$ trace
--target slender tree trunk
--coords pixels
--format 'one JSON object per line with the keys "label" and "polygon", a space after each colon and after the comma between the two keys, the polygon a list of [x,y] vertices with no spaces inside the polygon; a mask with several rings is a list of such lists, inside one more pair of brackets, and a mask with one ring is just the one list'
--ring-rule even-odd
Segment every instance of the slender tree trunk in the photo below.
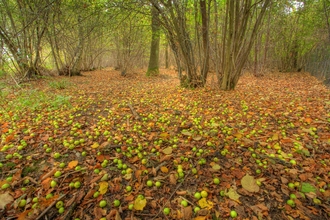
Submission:
{"label": "slender tree trunk", "polygon": [[69,76],[76,75],[80,75],[80,66],[82,57],[84,40],[83,29],[82,23],[82,19],[80,15],[78,15],[78,43],[74,57],[72,63],[72,65],[69,71]]}
{"label": "slender tree trunk", "polygon": [[154,76],[159,75],[159,57],[160,37],[160,26],[158,20],[159,13],[153,6],[151,10],[152,18],[151,26],[152,28],[152,38],[150,51],[150,55],[148,69],[146,75],[149,76]]}
{"label": "slender tree trunk", "polygon": [[206,82],[207,77],[209,69],[209,58],[210,54],[209,45],[209,21],[210,7],[207,8],[206,0],[200,0],[200,6],[202,21],[202,28],[203,48],[202,60],[201,71],[201,76],[203,84],[203,86]]}
{"label": "slender tree trunk", "polygon": [[168,47],[168,43],[166,43],[165,48],[165,68],[168,69],[169,67],[169,60]]}
{"label": "slender tree trunk", "polygon": [[251,18],[251,14],[254,10],[258,10],[258,5],[254,4],[251,0],[228,0],[226,3],[226,18],[224,26],[223,37],[222,61],[221,66],[222,77],[219,83],[221,90],[233,90],[235,87],[241,74],[243,68],[247,60],[257,34],[257,32],[261,24],[266,10],[271,0],[266,0],[259,2],[260,6],[260,12],[254,22]]}

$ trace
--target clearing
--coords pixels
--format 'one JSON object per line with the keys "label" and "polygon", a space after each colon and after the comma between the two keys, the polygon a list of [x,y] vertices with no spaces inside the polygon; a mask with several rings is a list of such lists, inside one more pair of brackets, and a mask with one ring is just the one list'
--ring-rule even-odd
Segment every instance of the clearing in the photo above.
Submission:
{"label": "clearing", "polygon": [[0,104],[0,132],[1,136],[0,153],[0,219],[9,219],[188,219],[330,219],[330,91],[313,77],[303,73],[276,73],[258,78],[246,75],[241,78],[235,91],[226,92],[215,89],[211,84],[205,88],[193,90],[182,89],[174,72],[162,70],[163,75],[156,78],[147,78],[142,73],[121,77],[119,72],[110,69],[83,73],[82,77],[42,79],[25,85],[23,90],[2,89]]}

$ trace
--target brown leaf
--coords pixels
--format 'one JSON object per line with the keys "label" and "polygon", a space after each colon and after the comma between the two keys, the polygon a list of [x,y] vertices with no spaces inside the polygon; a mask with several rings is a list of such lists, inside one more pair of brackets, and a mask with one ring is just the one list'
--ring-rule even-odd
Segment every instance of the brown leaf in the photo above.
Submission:
{"label": "brown leaf", "polygon": [[176,194],[179,195],[186,195],[187,193],[187,191],[177,191]]}
{"label": "brown leaf", "polygon": [[78,165],[78,161],[76,160],[69,162],[68,167],[69,168],[71,169],[76,167]]}
{"label": "brown leaf", "polygon": [[176,178],[175,174],[170,174],[169,179],[170,177],[170,184],[175,185],[176,185],[177,181],[177,176]]}
{"label": "brown leaf", "polygon": [[185,207],[183,209],[183,213],[182,211],[183,215],[183,219],[188,220],[190,220],[192,216],[193,212],[192,211],[192,207],[190,206]]}
{"label": "brown leaf", "polygon": [[168,155],[172,154],[173,149],[171,148],[173,147],[168,147],[162,150],[164,154]]}
{"label": "brown leaf", "polygon": [[258,192],[260,188],[259,187],[256,182],[256,181],[253,176],[251,176],[248,174],[246,174],[241,180],[242,187],[248,191],[251,192]]}
{"label": "brown leaf", "polygon": [[134,195],[130,194],[130,195],[124,197],[124,200],[127,201],[133,201],[134,199]]}
{"label": "brown leaf", "polygon": [[27,210],[19,214],[18,218],[16,219],[19,220],[25,220],[26,218],[26,217],[31,210]]}
{"label": "brown leaf", "polygon": [[160,163],[162,163],[164,161],[170,160],[172,157],[172,155],[166,155],[160,159]]}
{"label": "brown leaf", "polygon": [[118,211],[119,210],[113,209],[112,209],[108,215],[107,214],[106,219],[113,220],[121,220],[121,217]]}
{"label": "brown leaf", "polygon": [[94,213],[95,219],[99,219],[106,214],[106,209],[103,209],[97,206],[95,206],[94,209]]}
{"label": "brown leaf", "polygon": [[168,168],[164,166],[163,166],[160,168],[163,173],[168,173]]}
{"label": "brown leaf", "polygon": [[6,192],[2,194],[0,194],[0,209],[4,209],[6,205],[12,202],[13,200],[14,202],[14,198],[7,192]]}

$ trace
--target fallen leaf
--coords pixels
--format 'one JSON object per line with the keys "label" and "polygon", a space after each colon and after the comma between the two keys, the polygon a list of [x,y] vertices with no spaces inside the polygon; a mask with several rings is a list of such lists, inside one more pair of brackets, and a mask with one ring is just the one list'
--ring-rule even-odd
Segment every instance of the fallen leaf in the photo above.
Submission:
{"label": "fallen leaf", "polygon": [[208,209],[212,209],[213,207],[213,202],[210,201],[205,198],[203,198],[199,200],[198,203],[200,207],[204,209],[204,208]]}
{"label": "fallen leaf", "polygon": [[134,208],[135,210],[139,210],[142,211],[146,205],[147,202],[145,198],[143,197],[142,199],[140,196],[136,198],[134,202]]}
{"label": "fallen leaf", "polygon": [[251,176],[248,174],[246,174],[241,180],[242,187],[248,191],[251,192],[258,192],[260,188],[259,187],[256,182],[256,181],[253,176]]}
{"label": "fallen leaf", "polygon": [[172,152],[172,147],[168,147],[164,149],[163,148],[163,153],[167,155],[171,154]]}
{"label": "fallen leaf", "polygon": [[170,184],[175,185],[176,185],[177,179],[175,175],[174,174],[170,174]]}
{"label": "fallen leaf", "polygon": [[78,165],[78,161],[76,160],[74,161],[69,162],[68,166],[70,169],[74,168]]}
{"label": "fallen leaf", "polygon": [[183,215],[183,219],[186,220],[190,220],[192,216],[193,213],[192,208],[191,206],[188,206],[183,208],[183,213],[182,211]]}
{"label": "fallen leaf", "polygon": [[220,170],[221,166],[220,168],[220,165],[216,164],[212,166],[212,169],[215,170]]}
{"label": "fallen leaf", "polygon": [[103,181],[99,183],[99,191],[101,195],[103,195],[107,192],[108,188],[108,184],[109,186],[108,182]]}
{"label": "fallen leaf", "polygon": [[164,166],[163,166],[160,168],[163,173],[168,173],[168,168]]}
{"label": "fallen leaf", "polygon": [[235,201],[239,201],[239,199],[240,195],[236,192],[237,191],[232,188],[230,188],[228,192],[225,193],[225,195],[226,195],[231,199]]}
{"label": "fallen leaf", "polygon": [[205,220],[209,217],[207,216],[197,216],[197,217],[193,219],[195,220]]}
{"label": "fallen leaf", "polygon": [[117,220],[122,220],[122,219],[118,211],[119,210],[113,209],[112,209],[108,215],[107,214],[106,219]]}
{"label": "fallen leaf", "polygon": [[199,136],[195,136],[192,138],[196,141],[200,141],[202,138],[202,136],[201,136],[197,135]]}
{"label": "fallen leaf", "polygon": [[14,200],[12,196],[7,192],[6,192],[2,194],[0,194],[0,209],[4,209],[6,205],[10,203]]}
{"label": "fallen leaf", "polygon": [[309,193],[311,192],[316,193],[316,188],[310,184],[305,182],[303,182],[301,186],[301,192],[304,193]]}
{"label": "fallen leaf", "polygon": [[94,149],[99,147],[99,143],[95,142],[96,143],[92,143],[94,144],[90,147],[94,148]]}
{"label": "fallen leaf", "polygon": [[188,131],[184,130],[180,132],[182,133],[182,134],[186,136],[192,136],[192,133]]}

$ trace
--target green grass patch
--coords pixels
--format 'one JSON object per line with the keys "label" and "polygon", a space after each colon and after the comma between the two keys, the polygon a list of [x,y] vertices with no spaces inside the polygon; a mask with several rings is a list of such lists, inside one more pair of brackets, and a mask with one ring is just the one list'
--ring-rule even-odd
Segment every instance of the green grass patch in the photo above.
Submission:
{"label": "green grass patch", "polygon": [[57,90],[61,90],[66,89],[72,85],[70,82],[64,79],[63,80],[57,81],[52,81],[48,83],[49,87]]}

